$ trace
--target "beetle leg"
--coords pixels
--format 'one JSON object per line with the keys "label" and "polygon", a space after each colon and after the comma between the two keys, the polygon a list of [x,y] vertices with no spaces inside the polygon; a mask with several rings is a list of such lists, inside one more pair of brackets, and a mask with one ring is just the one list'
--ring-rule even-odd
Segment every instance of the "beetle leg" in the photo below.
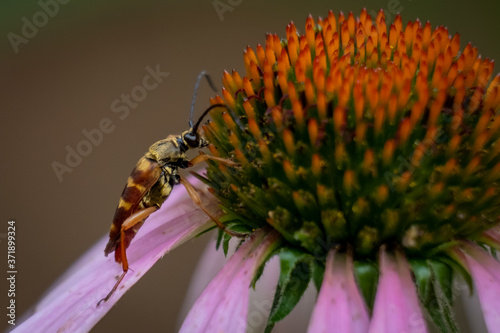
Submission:
{"label": "beetle leg", "polygon": [[229,159],[212,156],[206,154],[200,151],[198,156],[195,157],[189,161],[191,167],[199,163],[203,162],[207,160],[211,160],[219,162],[231,167],[235,167],[239,166],[239,164]]}
{"label": "beetle leg", "polygon": [[197,204],[214,222],[219,228],[231,236],[240,237],[238,238],[243,238],[247,236],[247,234],[237,232],[233,231],[227,229],[225,225],[208,211],[207,209],[203,207],[202,202],[197,191],[185,178],[181,177],[180,180],[181,184],[186,188],[187,192],[195,204]]}
{"label": "beetle leg", "polygon": [[139,211],[133,214],[125,220],[121,227],[120,243],[122,262],[122,266],[125,273],[128,269],[128,262],[126,254],[125,237],[125,231],[133,227],[144,220],[148,217],[160,207],[152,206]]}
{"label": "beetle leg", "polygon": [[128,218],[124,222],[121,226],[120,235],[120,247],[123,271],[119,278],[107,296],[100,300],[97,304],[98,307],[101,302],[106,302],[112,295],[116,290],[126,274],[129,268],[126,254],[125,237],[125,231],[133,227],[144,220],[160,207],[153,206],[139,211],[133,214]]}

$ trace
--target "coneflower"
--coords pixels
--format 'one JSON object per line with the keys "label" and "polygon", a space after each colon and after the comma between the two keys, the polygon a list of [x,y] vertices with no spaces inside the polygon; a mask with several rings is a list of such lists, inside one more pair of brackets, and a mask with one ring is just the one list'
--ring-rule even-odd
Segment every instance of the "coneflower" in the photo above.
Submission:
{"label": "coneflower", "polygon": [[[451,37],[445,27],[431,28],[430,23],[410,22],[404,27],[400,15],[389,26],[381,10],[373,22],[365,10],[359,17],[329,14],[316,22],[310,17],[306,20],[305,34],[299,35],[293,23],[287,26],[287,39],[281,41],[277,35],[268,35],[265,46],[257,45],[255,52],[249,46],[244,53],[246,75],[223,73],[223,98],[215,97],[211,103],[224,103],[235,113],[212,111],[213,122],[204,127],[212,155],[238,161],[240,167],[234,168],[211,162],[203,179],[221,201],[229,223],[240,231],[257,229],[269,225],[282,235],[283,242],[279,249],[283,268],[269,324],[282,318],[292,309],[309,282],[326,269],[310,329],[344,327],[344,331],[398,332],[425,330],[425,322],[419,308],[421,304],[443,332],[457,330],[450,308],[452,301],[451,287],[453,273],[462,274],[467,281],[474,279],[490,331],[500,319],[498,303],[486,302],[500,295],[492,296],[500,275],[493,271],[497,263],[486,251],[498,248],[498,235],[494,228],[500,221],[500,130],[500,111],[499,75],[489,84],[494,62],[481,59],[476,48],[469,44],[460,52],[459,35]],[[293,270],[303,269],[301,279],[295,279]],[[285,294],[284,290],[294,290],[293,295]],[[482,289],[485,284],[489,285],[487,294]]]}
{"label": "coneflower", "polygon": [[[198,176],[218,200],[221,210],[217,214],[230,230],[249,234],[222,270],[201,295],[184,322],[180,332],[245,332],[249,289],[260,276],[267,260],[276,254],[281,258],[281,273],[268,322],[268,331],[294,308],[311,280],[320,291],[309,325],[309,332],[426,332],[428,316],[442,333],[459,331],[451,308],[453,299],[452,278],[460,274],[478,293],[487,327],[495,333],[500,325],[500,265],[493,255],[500,249],[500,130],[500,75],[491,80],[494,62],[480,57],[476,48],[468,44],[461,50],[459,35],[450,36],[446,28],[410,21],[405,27],[399,14],[393,23],[387,23],[382,10],[373,21],[364,9],[359,16],[328,13],[327,18],[307,18],[304,35],[299,33],[292,22],[287,27],[285,40],[269,33],[264,44],[244,51],[246,75],[224,72],[222,96],[213,98],[211,104],[225,104],[227,108],[215,108],[211,113],[212,121],[203,127],[211,155],[237,162],[237,167],[209,160],[206,173]],[[168,234],[154,246],[145,243],[156,234],[149,229],[129,248],[132,268],[146,261],[145,270],[172,246],[210,227],[201,213],[184,227],[180,221],[184,214],[169,222],[171,211],[162,210],[151,219],[163,218],[164,230],[177,230],[175,237]],[[75,306],[84,302],[91,308],[105,294],[113,280],[95,290],[84,287],[81,272],[73,277],[75,285],[84,288],[82,299],[73,302],[62,296],[53,300]],[[136,274],[125,277],[122,288],[87,321],[84,330],[89,329],[138,278]],[[177,199],[185,202],[190,199],[178,189],[166,203],[170,208]],[[220,230],[219,239],[225,249],[230,236]],[[24,324],[25,330],[38,322],[32,318]],[[204,202],[213,206],[218,203],[213,197]],[[68,325],[68,317],[57,321],[59,325]]]}

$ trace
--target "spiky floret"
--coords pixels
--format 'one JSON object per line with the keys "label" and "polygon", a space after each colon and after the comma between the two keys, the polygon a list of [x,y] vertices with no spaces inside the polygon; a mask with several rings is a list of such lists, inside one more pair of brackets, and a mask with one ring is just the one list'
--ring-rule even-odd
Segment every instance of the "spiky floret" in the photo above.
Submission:
{"label": "spiky floret", "polygon": [[227,209],[253,228],[269,223],[290,242],[315,253],[314,238],[321,237],[325,243],[352,243],[357,255],[373,255],[383,243],[397,243],[409,250],[429,250],[457,238],[468,238],[498,223],[500,211],[499,189],[500,171],[500,81],[498,76],[487,86],[493,71],[493,61],[481,59],[476,48],[469,44],[460,53],[459,34],[451,37],[445,27],[431,28],[429,23],[422,25],[418,20],[403,27],[400,15],[389,27],[382,11],[372,20],[365,10],[359,17],[329,14],[326,19],[307,18],[305,34],[299,35],[293,23],[288,24],[286,41],[269,33],[265,46],[257,45],[256,52],[249,47],[243,53],[248,76],[242,77],[236,72],[223,74],[223,99],[216,97],[211,103],[226,103],[236,114],[225,113],[223,109],[212,112],[213,122],[203,128],[212,145],[211,152],[215,155],[234,159],[242,165],[238,170],[212,164],[208,171],[208,179]]}
{"label": "spiky floret", "polygon": [[232,159],[239,163],[238,169],[211,162],[205,179],[222,202],[233,227],[240,229],[255,229],[268,224],[280,232],[290,245],[321,258],[332,245],[350,247],[357,261],[375,259],[381,246],[402,248],[409,258],[433,258],[455,240],[472,239],[500,222],[500,75],[492,80],[493,62],[478,55],[477,49],[469,44],[461,51],[459,35],[450,36],[446,27],[431,28],[430,23],[410,22],[404,27],[399,14],[393,23],[387,23],[382,10],[373,21],[364,9],[358,19],[351,14],[335,16],[331,11],[326,18],[307,18],[304,34],[300,34],[292,22],[287,27],[285,40],[268,33],[265,45],[244,50],[246,76],[242,77],[236,72],[224,72],[222,97],[212,98],[211,103],[225,103],[233,112],[220,108],[212,112],[213,121],[203,128],[213,155]]}

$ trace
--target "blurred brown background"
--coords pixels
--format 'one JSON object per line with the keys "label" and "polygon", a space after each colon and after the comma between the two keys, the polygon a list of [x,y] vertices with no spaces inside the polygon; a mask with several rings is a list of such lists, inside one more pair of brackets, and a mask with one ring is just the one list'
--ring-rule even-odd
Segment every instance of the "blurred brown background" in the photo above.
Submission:
{"label": "blurred brown background", "polygon": [[[100,237],[107,233],[118,199],[127,177],[138,159],[154,141],[186,129],[194,83],[201,69],[211,72],[219,87],[222,69],[244,71],[242,51],[245,46],[264,42],[266,31],[285,35],[285,26],[291,19],[302,28],[308,14],[325,16],[329,10],[359,13],[364,6],[371,12],[382,8],[401,12],[404,22],[418,18],[423,22],[430,20],[433,26],[446,25],[451,33],[460,32],[462,47],[471,40],[484,57],[500,59],[498,31],[499,3],[491,0],[469,1],[380,0],[372,1],[346,0],[309,2],[301,1],[228,0],[202,1],[74,0],[58,6],[58,12],[45,22],[37,13],[43,10],[37,1],[3,0],[0,5],[0,91],[1,111],[0,132],[2,144],[0,218],[0,277],[6,270],[6,244],[7,220],[16,219],[17,269],[16,309],[18,317],[32,306],[59,275]],[[127,294],[95,328],[92,332],[174,332],[178,326],[177,316],[192,273],[209,236],[188,243],[164,258]],[[60,182],[51,165],[55,161],[65,164],[66,146],[74,148],[85,138],[82,131],[96,129],[103,118],[110,118],[115,128],[69,173],[64,173]],[[142,84],[148,66],[157,67],[170,74],[122,120],[112,110],[112,103]],[[41,26],[35,35],[14,47],[9,38],[9,32],[22,36],[23,16],[32,23],[34,14]],[[200,90],[196,108],[198,115],[207,105],[211,90],[203,83]],[[0,304],[3,310],[7,304],[7,284],[2,277]],[[214,6],[226,4],[228,10],[219,15]],[[8,327],[2,311],[0,329]]]}

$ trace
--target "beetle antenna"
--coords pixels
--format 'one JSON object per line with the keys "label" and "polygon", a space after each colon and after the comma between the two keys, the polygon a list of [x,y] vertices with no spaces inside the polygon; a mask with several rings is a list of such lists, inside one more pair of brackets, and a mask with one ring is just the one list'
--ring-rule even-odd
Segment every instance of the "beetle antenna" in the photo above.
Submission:
{"label": "beetle antenna", "polygon": [[190,133],[196,133],[199,126],[204,117],[213,109],[217,107],[222,107],[227,109],[227,106],[223,104],[214,104],[212,105],[204,111],[194,126],[190,127],[192,128],[192,132]]}
{"label": "beetle antenna", "polygon": [[204,111],[194,126],[190,127],[192,128],[192,132],[190,133],[196,133],[199,126],[204,117],[213,109],[217,107],[221,107],[226,109],[227,110],[234,116],[234,120],[243,131],[244,127],[240,120],[236,115],[233,110],[230,109],[227,105],[218,103],[220,104],[214,104],[212,105]]}
{"label": "beetle antenna", "polygon": [[[201,71],[199,75],[198,76],[197,81],[195,85],[192,101],[190,114],[189,123],[190,128],[193,128],[193,121],[194,107],[198,90],[199,88],[200,83],[203,77],[205,77],[209,85],[214,92],[217,92],[217,89],[212,80],[209,74],[205,71]],[[200,118],[200,120],[205,116],[208,111],[205,111],[203,115]],[[197,131],[192,131],[195,132]]]}

